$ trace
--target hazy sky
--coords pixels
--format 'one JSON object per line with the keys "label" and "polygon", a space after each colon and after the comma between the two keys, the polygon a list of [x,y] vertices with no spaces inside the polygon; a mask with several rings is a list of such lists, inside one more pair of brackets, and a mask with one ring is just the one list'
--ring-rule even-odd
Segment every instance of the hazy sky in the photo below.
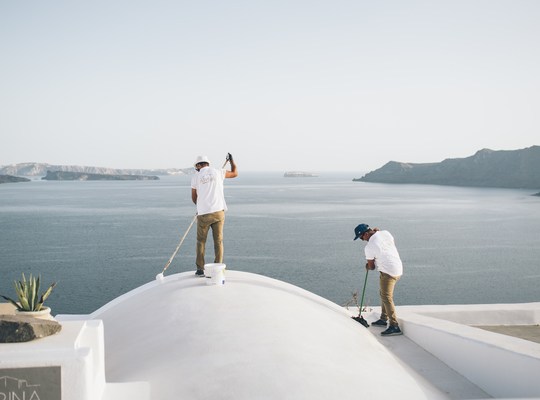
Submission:
{"label": "hazy sky", "polygon": [[441,1],[307,0],[189,0],[96,0],[88,1],[0,0],[0,165],[31,161],[122,168],[182,168],[191,165],[198,154],[205,154],[220,165],[228,151],[234,154],[240,170],[370,171],[390,161],[432,162],[473,155],[478,149],[511,150],[540,144],[540,1],[456,0]]}

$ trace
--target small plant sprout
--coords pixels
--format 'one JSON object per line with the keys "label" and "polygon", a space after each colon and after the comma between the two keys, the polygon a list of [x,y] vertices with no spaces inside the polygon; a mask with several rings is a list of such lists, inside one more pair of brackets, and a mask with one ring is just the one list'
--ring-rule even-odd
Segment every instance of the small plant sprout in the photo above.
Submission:
{"label": "small plant sprout", "polygon": [[358,310],[358,317],[360,317],[362,312],[369,311],[371,311],[371,309],[367,304],[362,306],[362,310],[361,307],[359,303],[359,295],[358,291],[355,291],[351,293],[351,297],[344,305],[347,309],[348,311],[349,307],[356,307]]}

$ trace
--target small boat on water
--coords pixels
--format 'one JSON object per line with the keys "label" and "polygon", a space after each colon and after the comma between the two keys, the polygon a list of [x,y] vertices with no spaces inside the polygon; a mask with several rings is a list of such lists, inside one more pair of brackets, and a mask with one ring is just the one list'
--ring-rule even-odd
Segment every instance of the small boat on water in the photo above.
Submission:
{"label": "small boat on water", "polygon": [[299,171],[289,171],[284,173],[284,177],[317,177],[320,175],[311,172]]}

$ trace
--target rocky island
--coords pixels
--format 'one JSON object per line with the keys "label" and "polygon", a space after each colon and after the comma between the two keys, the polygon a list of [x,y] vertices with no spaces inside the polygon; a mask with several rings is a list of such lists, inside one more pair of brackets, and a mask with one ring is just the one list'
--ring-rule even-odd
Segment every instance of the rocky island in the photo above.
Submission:
{"label": "rocky island", "polygon": [[71,165],[52,165],[47,163],[27,162],[22,163],[0,166],[0,174],[35,177],[44,177],[47,171],[56,171],[77,172],[91,174],[122,175],[154,175],[158,176],[173,175],[184,175],[193,174],[194,167],[179,169],[175,168],[161,169],[118,169],[102,167]]}
{"label": "rocky island", "polygon": [[99,174],[79,172],[57,171],[47,171],[47,175],[41,179],[44,180],[50,180],[71,181],[75,180],[84,181],[109,180],[159,180],[159,177],[155,176],[141,175],[121,175],[103,174]]}
{"label": "rocky island", "polygon": [[5,183],[10,183],[25,182],[29,182],[30,180],[31,179],[23,178],[19,177],[10,175],[0,175],[0,184]]}
{"label": "rocky island", "polygon": [[481,150],[472,156],[465,158],[446,159],[437,163],[409,163],[390,161],[382,167],[359,178],[352,179],[353,181],[386,183],[416,184],[427,184],[476,187],[487,187],[536,189],[540,188],[540,146],[533,146],[525,149],[506,151],[495,151],[488,149]]}

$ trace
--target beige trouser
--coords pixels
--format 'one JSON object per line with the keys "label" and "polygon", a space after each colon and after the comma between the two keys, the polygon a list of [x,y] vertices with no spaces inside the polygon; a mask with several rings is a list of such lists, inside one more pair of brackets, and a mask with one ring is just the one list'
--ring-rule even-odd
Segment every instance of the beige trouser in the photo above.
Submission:
{"label": "beige trouser", "polygon": [[205,247],[209,229],[211,228],[213,237],[215,258],[214,259],[214,263],[223,263],[223,229],[225,218],[225,211],[219,211],[213,213],[197,216],[197,233],[196,256],[196,261],[197,269],[204,270],[205,260],[204,261],[205,253]]}
{"label": "beige trouser", "polygon": [[390,275],[380,271],[380,287],[381,309],[381,320],[389,320],[390,326],[398,326],[393,297],[394,288],[396,283],[400,277],[394,277]]}

